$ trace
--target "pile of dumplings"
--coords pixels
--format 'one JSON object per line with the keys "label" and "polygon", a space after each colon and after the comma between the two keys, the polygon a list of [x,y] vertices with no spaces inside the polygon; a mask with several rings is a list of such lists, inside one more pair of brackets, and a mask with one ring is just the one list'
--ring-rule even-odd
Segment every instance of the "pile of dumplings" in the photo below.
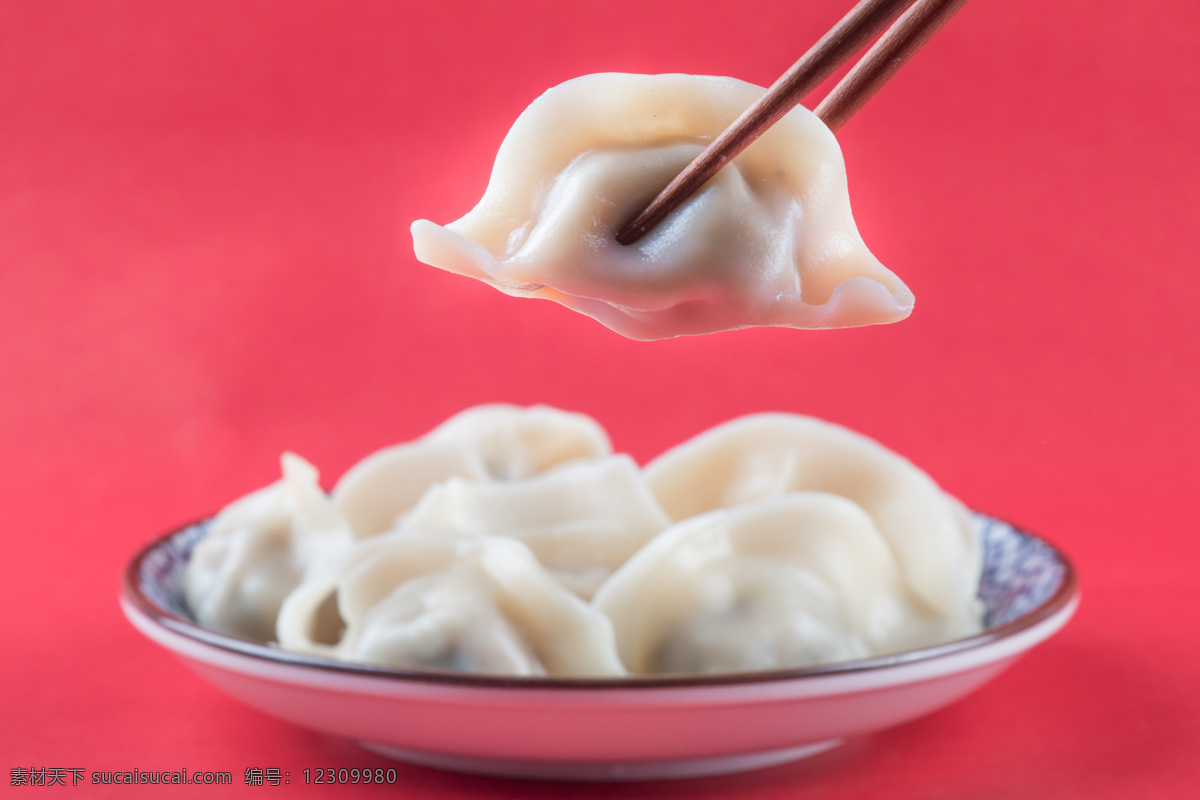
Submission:
{"label": "pile of dumplings", "polygon": [[585,677],[724,673],[806,666],[888,654],[959,638],[981,630],[979,532],[967,511],[910,462],[862,435],[810,417],[761,413],[724,423],[670,450],[641,469],[628,455],[614,454],[605,430],[592,418],[543,406],[484,405],[459,413],[420,439],[376,452],[350,469],[328,494],[320,488],[317,470],[296,454],[282,456],[282,480],[232,503],[216,516],[188,562],[185,597],[198,624],[215,631],[307,654],[394,668],[516,676]]}

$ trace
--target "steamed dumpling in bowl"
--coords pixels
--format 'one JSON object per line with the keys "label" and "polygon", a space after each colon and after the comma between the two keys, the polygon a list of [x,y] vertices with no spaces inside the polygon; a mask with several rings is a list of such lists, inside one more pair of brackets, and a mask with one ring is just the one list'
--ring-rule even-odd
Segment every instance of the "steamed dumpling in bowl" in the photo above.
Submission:
{"label": "steamed dumpling in bowl", "polygon": [[584,599],[590,599],[599,585],[642,546],[672,523],[649,490],[636,463],[625,454],[592,461],[576,461],[524,480],[477,482],[453,479],[431,488],[398,526],[399,530],[497,535],[520,539],[558,582]]}
{"label": "steamed dumpling in bowl", "polygon": [[578,78],[547,91],[520,115],[501,146],[485,196],[469,214],[443,227],[422,219],[411,226],[417,259],[434,266],[483,281],[510,295],[550,299],[590,316],[630,339],[651,340],[755,326],[817,328],[857,326],[902,320],[913,310],[912,292],[867,250],[852,219],[841,152],[833,133],[808,109],[796,107],[714,177],[700,191],[634,245],[622,246],[614,235],[714,138],[763,92],[762,88],[730,78],[681,75],[598,74]]}
{"label": "steamed dumpling in bowl", "polygon": [[940,614],[921,601],[906,585],[891,549],[869,514],[849,499],[823,492],[798,492],[698,515],[682,521],[644,547],[602,586],[593,603],[613,621],[620,657],[633,674],[718,673],[807,666],[887,654],[949,640],[978,632],[974,620]]}
{"label": "steamed dumpling in bowl", "polygon": [[978,620],[981,606],[976,596],[982,565],[982,547],[979,533],[965,508],[913,463],[870,438],[840,426],[803,415],[780,413],[752,414],[720,424],[662,454],[645,467],[647,483],[666,512],[676,521],[707,512],[805,491],[825,492],[847,498],[866,510],[889,545],[909,586],[926,604],[948,618]]}
{"label": "steamed dumpling in bowl", "polygon": [[273,640],[277,615],[284,599],[312,569],[350,547],[354,537],[349,526],[319,485],[317,469],[296,454],[286,453],[281,458],[283,479],[231,503],[214,518],[208,535],[198,543],[188,563],[185,578],[185,595],[188,607],[200,625],[219,632],[260,642]]}
{"label": "steamed dumpling in bowl", "polygon": [[594,460],[610,455],[613,449],[607,433],[598,422],[586,414],[562,410],[544,405],[523,406],[501,403],[477,405],[453,416],[435,428],[424,437],[425,442],[462,444],[478,454],[491,479],[509,481],[531,477],[563,464],[584,460]]}
{"label": "steamed dumpling in bowl", "polygon": [[608,435],[594,419],[582,413],[565,411],[542,405],[526,407],[496,403],[476,406],[456,414],[419,439],[388,447],[376,452],[351,467],[332,490],[334,504],[360,539],[391,529],[431,487],[448,480],[481,481],[511,481],[528,478],[563,464],[602,458],[612,453]]}
{"label": "steamed dumpling in bowl", "polygon": [[280,647],[289,650],[396,668],[447,670],[495,675],[576,677],[622,675],[625,671],[616,653],[610,621],[597,610],[558,584],[520,541],[501,537],[418,532],[392,532],[361,541],[323,571],[313,574],[288,597],[280,612],[277,631]]}

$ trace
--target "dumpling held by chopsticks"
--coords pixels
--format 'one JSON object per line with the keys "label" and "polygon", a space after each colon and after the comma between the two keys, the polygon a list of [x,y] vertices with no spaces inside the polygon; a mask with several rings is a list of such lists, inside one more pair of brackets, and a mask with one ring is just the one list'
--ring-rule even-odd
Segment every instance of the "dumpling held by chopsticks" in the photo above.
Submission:
{"label": "dumpling held by chopsticks", "polygon": [[443,227],[422,219],[411,225],[417,259],[434,266],[484,281],[507,294],[555,300],[632,339],[651,340],[756,326],[808,328],[848,327],[899,321],[911,312],[914,298],[904,283],[869,252],[858,233],[850,210],[844,163],[834,134],[809,110],[797,106],[715,176],[700,191],[637,242],[625,247],[614,235],[714,138],[763,92],[762,88],[730,78],[681,75],[598,74],[578,78],[547,91],[522,113],[501,145],[487,190],[478,205],[462,218]]}

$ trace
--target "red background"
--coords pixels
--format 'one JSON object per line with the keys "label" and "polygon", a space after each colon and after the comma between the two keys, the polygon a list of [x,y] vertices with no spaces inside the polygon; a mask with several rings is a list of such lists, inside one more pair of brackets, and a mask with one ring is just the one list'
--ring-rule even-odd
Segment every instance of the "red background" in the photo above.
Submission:
{"label": "red background", "polygon": [[[232,770],[236,788],[192,789],[192,797],[287,791],[241,787],[244,769],[389,766],[350,744],[266,718],[207,686],[125,623],[115,603],[122,564],[147,540],[274,479],[280,450],[293,449],[321,466],[327,484],[368,451],[418,435],[459,409],[484,401],[543,402],[594,414],[621,448],[642,460],[712,424],[743,412],[778,409],[816,414],[873,435],[916,461],[967,503],[1038,530],[1072,554],[1082,576],[1084,605],[1067,629],[974,696],[920,721],[861,740],[813,761],[741,776],[678,783],[583,787],[485,780],[399,765],[399,797],[588,797],[1191,798],[1200,782],[1200,647],[1197,643],[1197,516],[1200,194],[1200,6],[1189,0],[1104,5],[1080,0],[977,0],[841,132],[856,217],[868,246],[915,290],[917,311],[900,325],[837,332],[758,330],[650,344],[630,342],[554,304],[519,300],[416,263],[406,229],[412,219],[453,220],[482,194],[496,147],[516,114],[547,86],[596,71],[710,73],[769,84],[850,5],[847,0],[703,2],[160,2],[51,3],[7,0],[0,7],[0,630],[0,768],[48,768]],[[365,786],[338,796],[385,794]]]}

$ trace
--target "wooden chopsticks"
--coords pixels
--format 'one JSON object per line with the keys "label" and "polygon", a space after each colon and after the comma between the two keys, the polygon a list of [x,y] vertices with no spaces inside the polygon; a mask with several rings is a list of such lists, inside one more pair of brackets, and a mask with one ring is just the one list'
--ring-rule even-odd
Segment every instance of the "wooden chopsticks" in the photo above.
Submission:
{"label": "wooden chopsticks", "polygon": [[967,0],[917,0],[836,86],[814,111],[832,131],[836,131],[855,113],[964,6]]}
{"label": "wooden chopsticks", "polygon": [[816,113],[834,132],[860,109],[968,0],[862,0],[789,69],[762,96],[699,154],[645,209],[622,228],[615,238],[623,245],[631,245],[672,212],[729,161],[737,155],[857,52],[863,45],[896,19],[895,23],[837,85],[816,109]]}

